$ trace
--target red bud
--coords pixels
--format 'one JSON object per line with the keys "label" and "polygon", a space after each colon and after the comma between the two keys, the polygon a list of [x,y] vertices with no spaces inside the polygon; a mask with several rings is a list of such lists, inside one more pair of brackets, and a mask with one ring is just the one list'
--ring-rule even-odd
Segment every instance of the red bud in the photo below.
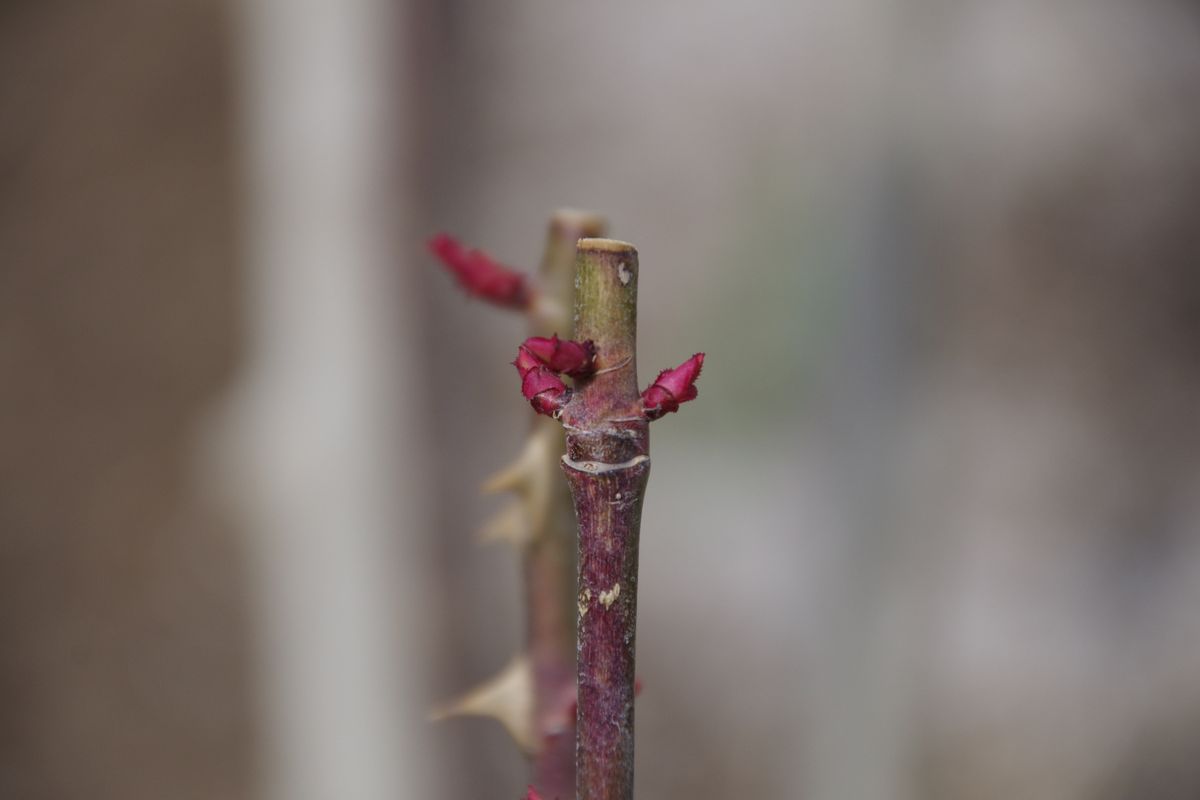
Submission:
{"label": "red bud", "polygon": [[570,398],[570,390],[557,374],[561,372],[577,377],[583,377],[593,372],[595,352],[592,342],[577,342],[570,340],[561,340],[555,335],[550,338],[530,337],[519,347],[517,358],[512,362],[522,377],[522,393],[539,413],[552,416],[562,408]]}
{"label": "red bud", "polygon": [[519,347],[517,358],[512,362],[523,378],[529,371],[537,368],[546,366],[534,353],[523,345]]}
{"label": "red bud", "polygon": [[502,265],[481,250],[469,250],[448,234],[440,233],[428,240],[428,248],[455,276],[460,284],[468,293],[485,299],[499,306],[516,309],[525,309],[529,307],[532,297],[525,275]]}
{"label": "red bud", "polygon": [[517,368],[522,380],[522,393],[538,413],[553,416],[565,405],[570,396],[570,390],[560,378],[523,346],[518,349],[518,356],[512,363]]}
{"label": "red bud", "polygon": [[698,391],[694,384],[702,369],[705,353],[698,353],[677,367],[662,371],[651,386],[642,393],[643,406],[647,417],[652,420],[657,419],[668,413],[678,411],[680,404],[695,399],[698,395]]}
{"label": "red bud", "polygon": [[556,334],[550,338],[534,337],[527,338],[521,348],[528,351],[554,372],[567,374],[573,377],[585,377],[594,371],[595,348],[591,341],[578,342],[571,340],[560,340]]}

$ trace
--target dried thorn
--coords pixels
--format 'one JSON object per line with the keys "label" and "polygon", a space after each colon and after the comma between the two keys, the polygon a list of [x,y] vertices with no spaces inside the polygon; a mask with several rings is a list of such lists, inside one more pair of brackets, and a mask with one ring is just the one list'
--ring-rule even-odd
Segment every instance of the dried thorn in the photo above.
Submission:
{"label": "dried thorn", "polygon": [[539,457],[537,450],[537,444],[531,436],[517,460],[485,480],[482,486],[482,491],[486,494],[492,494],[509,491],[523,494],[534,477]]}
{"label": "dried thorn", "polygon": [[433,722],[461,716],[480,716],[494,718],[502,724],[521,750],[528,755],[535,754],[539,745],[533,722],[533,685],[531,668],[525,655],[519,655],[497,676],[473,689],[460,698],[435,710],[430,717]]}
{"label": "dried thorn", "polygon": [[557,430],[551,425],[535,426],[516,461],[487,480],[482,487],[485,493],[514,492],[522,499],[530,541],[539,537],[544,530],[546,513],[550,503],[550,495],[559,476],[558,457],[555,449]]}
{"label": "dried thorn", "polygon": [[497,514],[485,523],[481,529],[479,535],[480,540],[486,542],[506,542],[518,548],[526,547],[533,538],[533,532],[524,508],[524,503],[518,500],[507,505]]}

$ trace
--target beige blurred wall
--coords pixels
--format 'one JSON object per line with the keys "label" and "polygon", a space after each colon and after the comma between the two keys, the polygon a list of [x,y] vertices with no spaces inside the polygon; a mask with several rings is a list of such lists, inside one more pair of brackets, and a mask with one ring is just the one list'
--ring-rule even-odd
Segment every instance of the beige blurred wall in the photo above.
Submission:
{"label": "beige blurred wall", "polygon": [[234,251],[236,209],[229,32],[223,4],[209,0],[81,2],[6,2],[0,9],[0,440],[0,726],[0,796],[26,800],[249,797],[253,769],[244,560],[236,531],[193,489],[191,464],[196,424],[231,375],[239,349],[239,303]]}

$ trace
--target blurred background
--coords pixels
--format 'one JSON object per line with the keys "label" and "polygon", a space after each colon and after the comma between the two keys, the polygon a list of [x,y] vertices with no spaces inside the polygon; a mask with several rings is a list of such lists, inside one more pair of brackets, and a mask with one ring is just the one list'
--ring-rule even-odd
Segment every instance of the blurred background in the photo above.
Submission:
{"label": "blurred background", "polygon": [[1200,796],[1200,102],[1200,6],[1189,0],[813,0],[464,3],[428,0],[7,0],[0,10],[0,797],[16,800],[516,798],[526,783],[522,761],[499,725],[477,719],[428,724],[427,710],[501,669],[522,640],[518,561],[507,547],[479,547],[475,532],[501,501],[479,495],[478,483],[517,452],[530,417],[509,363],[525,322],[465,298],[422,250],[427,234],[445,228],[515,266],[536,267],[549,212],[562,205],[598,210],[641,252],[641,374],[708,352],[699,401],[657,424],[641,555],[637,782],[643,798],[765,797],[822,800],[1192,800]]}

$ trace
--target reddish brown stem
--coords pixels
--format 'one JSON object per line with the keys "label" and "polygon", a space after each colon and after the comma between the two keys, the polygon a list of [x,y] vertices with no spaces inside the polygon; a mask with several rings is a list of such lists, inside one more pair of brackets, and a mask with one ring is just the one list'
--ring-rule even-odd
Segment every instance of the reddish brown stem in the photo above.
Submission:
{"label": "reddish brown stem", "polygon": [[[527,643],[534,684],[534,726],[542,741],[533,761],[533,783],[546,800],[568,800],[575,795],[575,720],[570,711],[575,699],[575,571],[574,512],[566,484],[555,475],[546,499],[543,524],[526,549],[524,559],[527,619]],[[545,302],[536,305],[530,331],[535,336],[559,335],[570,339],[574,327],[572,317],[573,281],[576,241],[604,233],[605,221],[595,214],[560,209],[551,219],[539,280]],[[552,437],[553,445],[546,457],[555,461],[564,450],[563,430],[554,420],[538,416],[534,423],[535,433]]]}
{"label": "reddish brown stem", "polygon": [[648,423],[641,407],[636,372],[636,306],[638,271],[637,251],[629,244],[603,239],[582,239],[578,245],[576,263],[576,338],[593,340],[596,348],[596,375],[581,382],[560,416],[567,431],[567,453],[562,462],[573,497],[579,528],[578,654],[577,769],[576,789],[579,800],[630,800],[633,790],[634,750],[634,703],[638,552],[641,510],[650,467]]}
{"label": "reddish brown stem", "polygon": [[[522,550],[527,625],[524,657],[515,658],[503,673],[434,713],[435,718],[469,714],[492,716],[502,722],[531,761],[533,782],[545,800],[568,800],[575,795],[575,617],[576,595],[575,516],[570,492],[559,470],[566,443],[561,425],[546,416],[536,418],[520,458],[485,482],[485,492],[513,491],[519,498],[486,526],[485,537],[510,541]],[[445,234],[432,238],[430,248],[469,292],[493,303],[526,312],[531,336],[518,354],[517,365],[536,387],[546,412],[558,409],[555,399],[570,392],[556,373],[586,374],[592,363],[590,347],[571,342],[576,244],[581,238],[603,235],[607,223],[596,214],[560,209],[551,218],[542,265],[536,284],[480,251],[469,249]]]}

